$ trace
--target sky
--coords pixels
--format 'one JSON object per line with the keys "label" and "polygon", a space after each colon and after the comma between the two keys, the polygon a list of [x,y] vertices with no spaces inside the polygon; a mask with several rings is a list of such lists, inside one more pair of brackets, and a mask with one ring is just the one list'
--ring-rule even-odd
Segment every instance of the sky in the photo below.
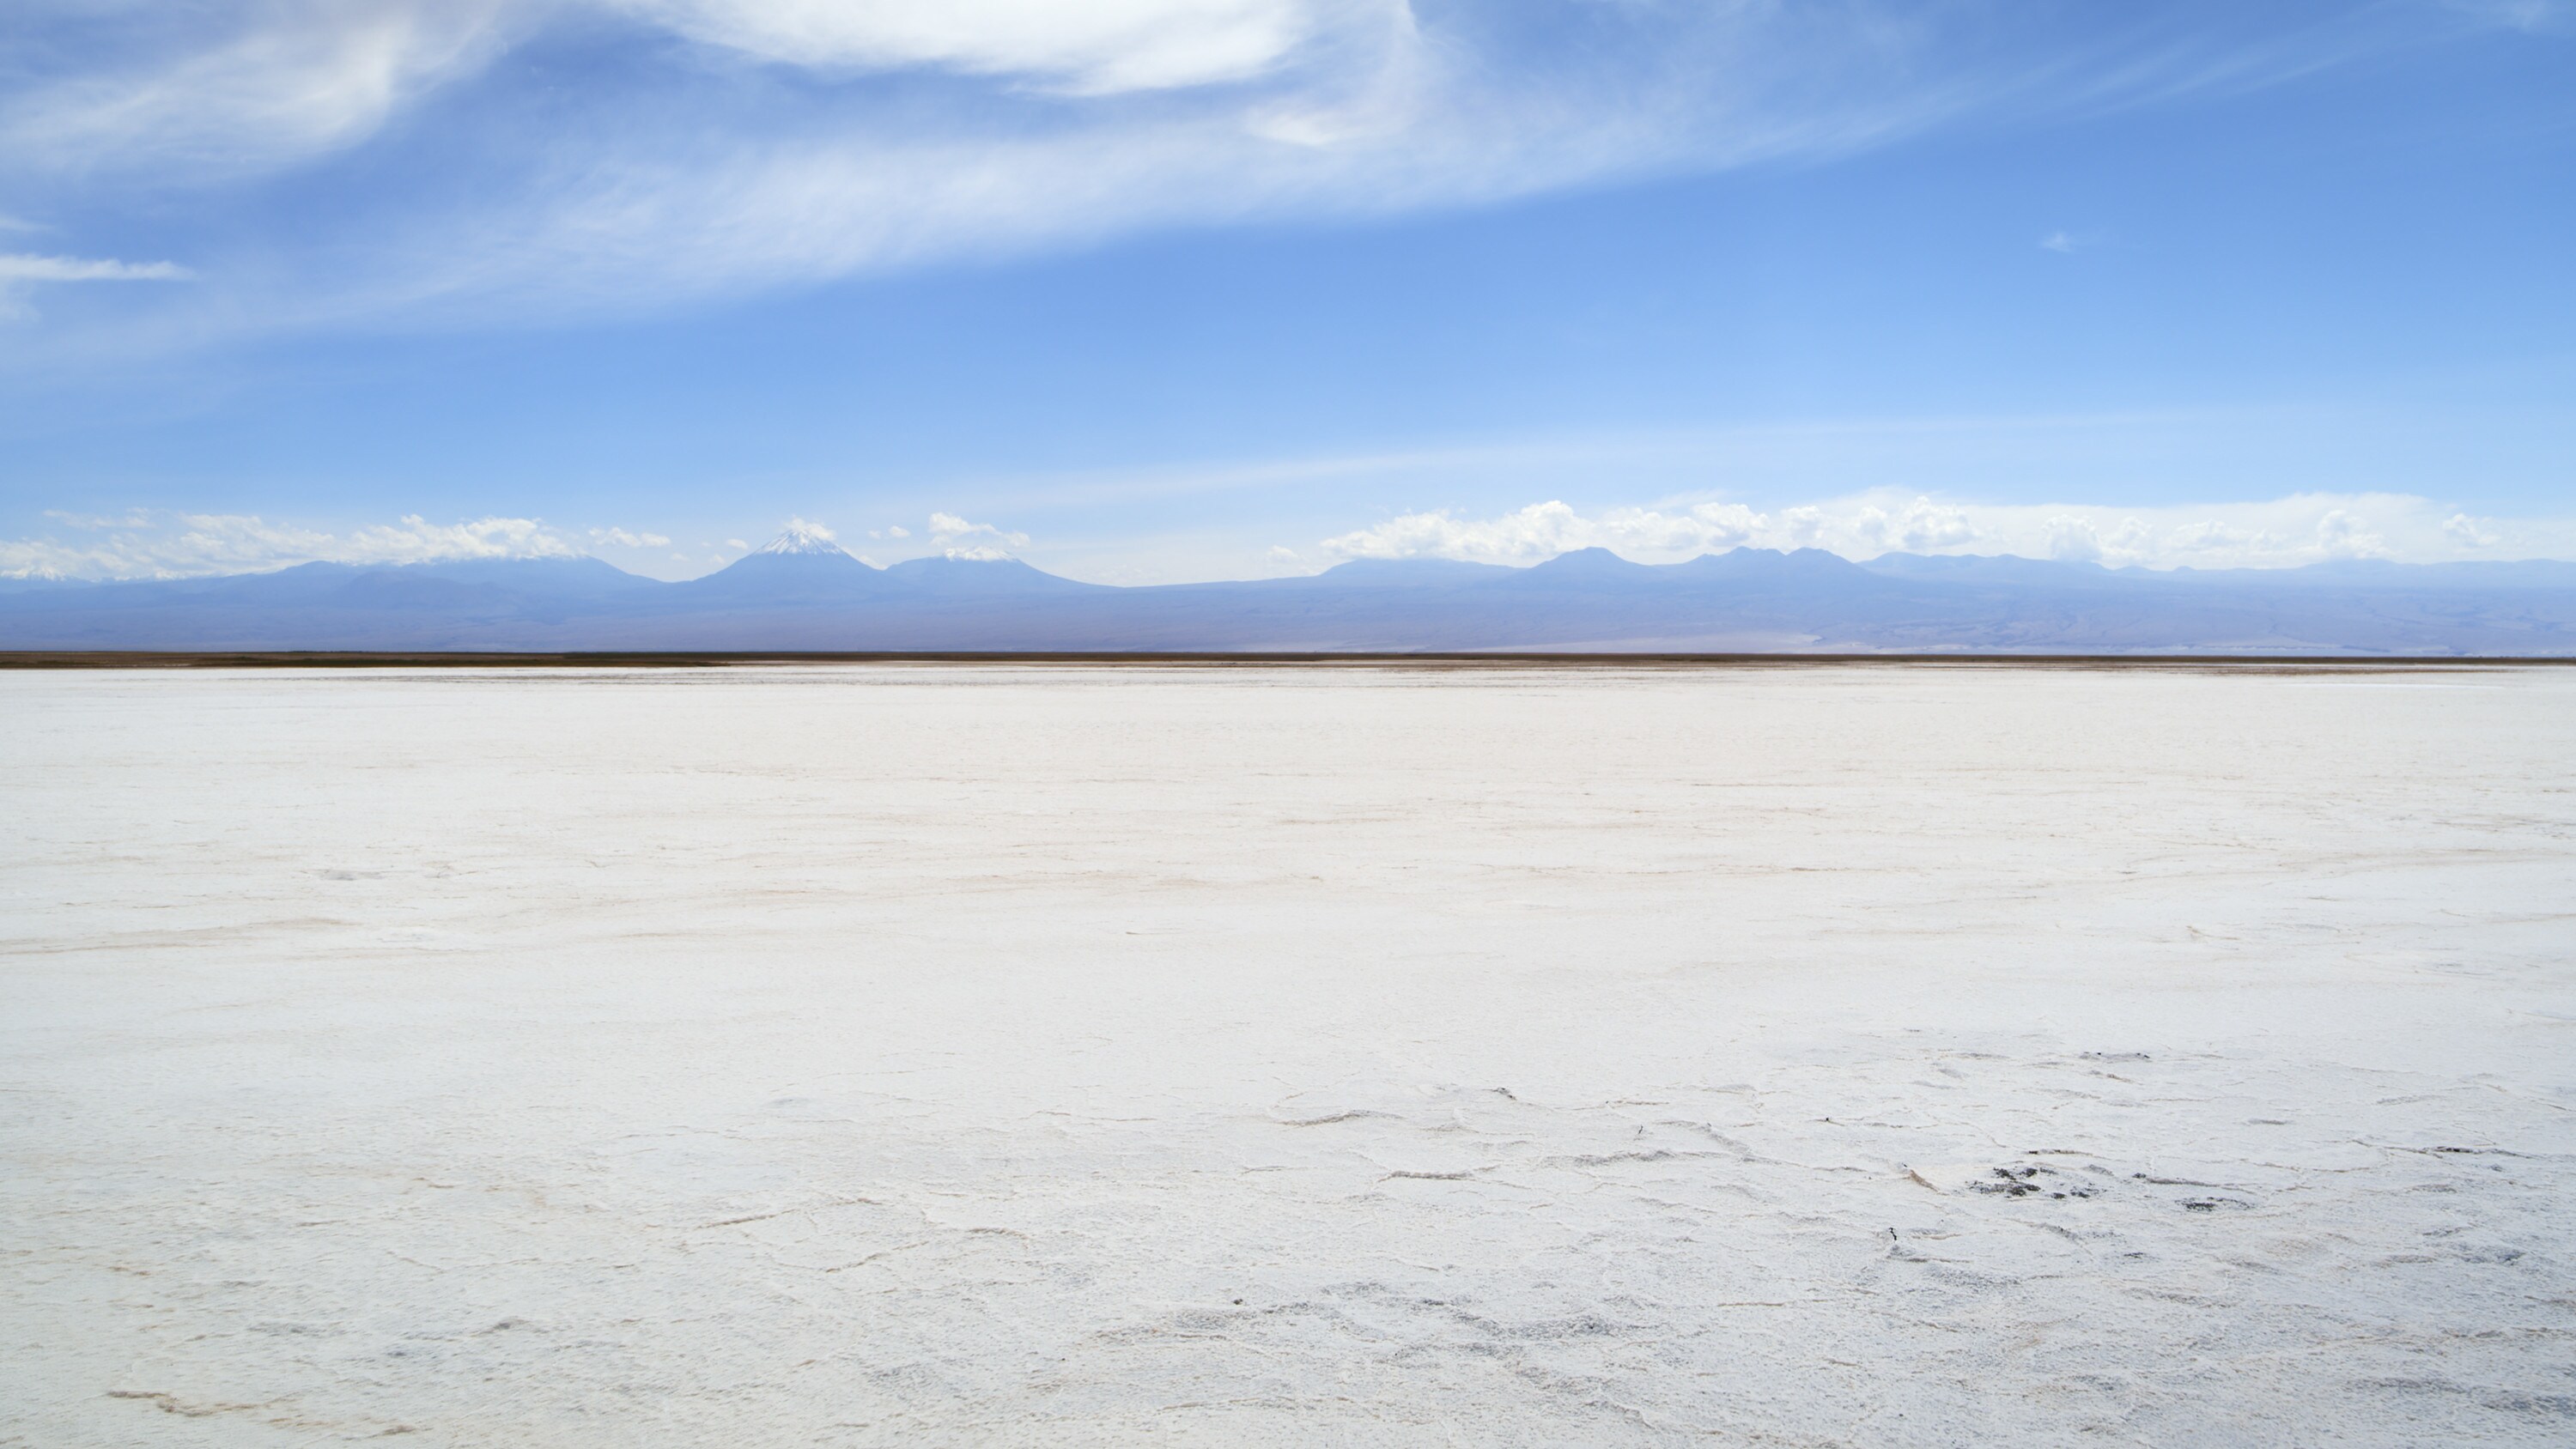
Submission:
{"label": "sky", "polygon": [[1072,577],[1127,584],[1307,573],[1353,557],[1440,556],[1519,564],[1595,544],[1650,563],[1739,546],[2021,554],[2163,568],[2576,555],[2576,0],[2144,0],[1699,0],[876,0],[19,0],[0,15],[0,572],[138,578],[304,563],[587,553],[659,578],[702,575],[801,520],[877,564],[938,552],[1006,553]]}

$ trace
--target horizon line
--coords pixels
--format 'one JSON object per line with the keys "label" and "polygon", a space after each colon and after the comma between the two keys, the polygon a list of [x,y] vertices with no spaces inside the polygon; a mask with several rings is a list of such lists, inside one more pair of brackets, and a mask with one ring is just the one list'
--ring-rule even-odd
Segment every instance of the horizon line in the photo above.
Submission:
{"label": "horizon line", "polygon": [[1749,552],[1788,558],[1804,554],[1822,555],[1859,568],[1890,558],[2006,561],[2119,575],[2294,573],[2312,569],[2362,566],[2409,570],[2547,564],[2576,566],[2576,560],[2546,556],[2410,561],[2378,556],[2348,556],[2272,564],[2246,563],[2212,568],[2180,563],[2161,568],[2141,562],[2112,566],[2097,559],[2036,557],[2022,554],[1891,549],[1862,557],[1812,545],[1783,549],[1745,543],[1664,563],[1641,562],[1599,543],[1570,549],[1526,563],[1503,563],[1430,554],[1350,557],[1309,573],[1142,584],[1103,583],[1050,572],[1002,550],[955,549],[879,563],[832,542],[827,550],[779,551],[774,544],[750,550],[717,568],[682,579],[663,579],[628,569],[592,551],[463,554],[406,560],[360,561],[322,558],[221,572],[164,572],[94,577],[69,574],[43,566],[0,572],[0,581],[98,586],[269,577],[315,566],[370,571],[476,564],[596,562],[638,582],[673,588],[716,577],[756,557],[838,557],[878,574],[927,563],[993,564],[1013,563],[1048,577],[1095,588],[1126,591],[1285,582],[1319,578],[1356,565],[1446,564],[1485,570],[1525,572],[1585,554],[1601,554],[1631,568],[1661,570]]}

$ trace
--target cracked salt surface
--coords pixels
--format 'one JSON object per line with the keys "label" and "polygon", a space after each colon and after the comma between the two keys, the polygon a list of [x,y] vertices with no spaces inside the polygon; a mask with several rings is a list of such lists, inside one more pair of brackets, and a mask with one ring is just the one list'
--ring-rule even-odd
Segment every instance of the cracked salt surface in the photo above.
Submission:
{"label": "cracked salt surface", "polygon": [[399,1434],[426,1445],[1984,1443],[2564,1444],[2576,1438],[2576,1042],[2576,676],[2409,674],[2404,692],[2351,676],[1911,671],[1525,673],[893,667],[668,673],[20,674],[0,679],[7,1001],[0,1023],[0,1444],[305,1445]]}

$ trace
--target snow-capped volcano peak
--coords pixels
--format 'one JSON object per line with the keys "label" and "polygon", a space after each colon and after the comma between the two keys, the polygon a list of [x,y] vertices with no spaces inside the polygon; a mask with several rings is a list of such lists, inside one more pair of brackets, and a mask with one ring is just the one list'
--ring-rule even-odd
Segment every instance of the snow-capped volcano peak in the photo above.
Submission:
{"label": "snow-capped volcano peak", "polygon": [[756,552],[769,555],[845,555],[845,551],[835,544],[831,530],[793,518],[778,537]]}

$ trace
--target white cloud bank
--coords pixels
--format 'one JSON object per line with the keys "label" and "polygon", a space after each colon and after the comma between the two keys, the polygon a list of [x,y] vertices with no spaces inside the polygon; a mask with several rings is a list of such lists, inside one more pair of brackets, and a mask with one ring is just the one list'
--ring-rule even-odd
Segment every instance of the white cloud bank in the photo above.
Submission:
{"label": "white cloud bank", "polygon": [[[666,534],[615,526],[590,527],[578,536],[530,517],[491,517],[440,525],[414,514],[393,523],[340,532],[269,521],[259,516],[138,509],[112,515],[48,512],[57,530],[48,536],[0,540],[0,577],[106,579],[173,578],[263,571],[312,562],[388,565],[475,559],[584,557],[591,548],[662,549],[673,543]],[[1028,534],[936,511],[926,521],[930,544],[953,559],[1000,559],[1031,542]],[[799,516],[770,547],[836,547],[834,530]],[[737,554],[750,550],[745,540],[725,540]],[[692,565],[700,560],[675,552],[671,560]],[[712,555],[703,562],[719,568],[730,560]],[[897,526],[881,531],[902,539],[910,534]]]}
{"label": "white cloud bank", "polygon": [[672,542],[669,537],[657,533],[633,531],[618,527],[588,529],[589,536],[594,543],[629,548],[655,548],[666,547]]}
{"label": "white cloud bank", "polygon": [[1587,515],[1554,500],[1488,519],[1462,518],[1443,512],[1407,514],[1321,542],[1324,553],[1340,559],[1432,557],[1525,566],[1577,548],[1602,547],[1641,562],[1669,562],[1736,547],[1818,548],[1860,560],[1886,553],[1995,554],[2153,568],[2290,567],[2331,560],[2376,558],[2412,562],[2576,556],[2576,519],[2478,519],[2422,497],[2398,494],[2297,494],[2268,501],[2139,507],[2063,504],[1992,505],[1881,491],[1764,512],[1725,502],[1606,508]]}
{"label": "white cloud bank", "polygon": [[534,519],[490,517],[451,524],[434,524],[419,515],[407,515],[394,524],[362,527],[343,534],[270,522],[257,516],[137,511],[117,517],[48,514],[71,536],[0,540],[0,577],[163,578],[254,572],[317,561],[385,565],[468,559],[579,557],[585,552],[563,534]]}
{"label": "white cloud bank", "polygon": [[[1724,500],[1603,508],[1587,513],[1556,500],[1485,518],[1419,511],[1323,540],[1314,552],[1251,548],[1272,569],[1293,572],[1352,558],[1443,558],[1526,567],[1574,549],[1601,547],[1640,562],[1665,563],[1737,547],[1818,548],[1860,561],[1886,553],[2005,554],[2118,567],[2279,568],[2343,559],[2382,559],[2410,563],[2576,557],[2576,518],[2476,517],[2422,497],[2391,493],[2299,494],[2258,502],[2130,507],[2065,504],[1980,504],[1884,490],[1764,511]],[[442,525],[411,514],[392,524],[337,532],[269,522],[259,517],[138,510],[110,517],[52,513],[56,535],[0,541],[0,577],[163,578],[261,571],[312,561],[395,564],[467,559],[575,557],[586,551],[573,535],[531,518],[493,517]],[[1001,559],[1030,544],[1029,535],[937,511],[928,517],[928,544],[952,559]],[[657,533],[602,526],[584,531],[590,544],[632,548],[665,548],[671,539]],[[789,533],[829,542],[831,531],[799,519]]]}
{"label": "white cloud bank", "polygon": [[1004,549],[1026,547],[1030,541],[1028,534],[1006,531],[989,524],[974,523],[954,514],[935,512],[929,516],[928,525],[933,543],[952,559],[991,561],[1011,557]]}

